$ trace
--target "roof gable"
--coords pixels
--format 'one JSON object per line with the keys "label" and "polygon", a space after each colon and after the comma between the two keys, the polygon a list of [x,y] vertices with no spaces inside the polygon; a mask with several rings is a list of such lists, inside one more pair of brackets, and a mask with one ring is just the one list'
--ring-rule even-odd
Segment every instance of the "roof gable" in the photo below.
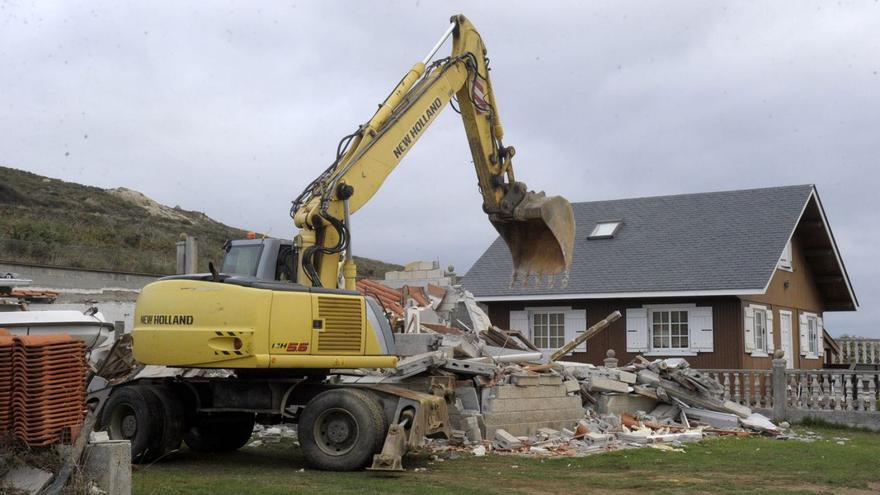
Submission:
{"label": "roof gable", "polygon": [[[764,292],[780,257],[814,191],[812,184],[758,189],[575,203],[573,207],[577,228],[572,267],[567,285],[563,286],[560,275],[555,281],[536,287],[511,287],[512,264],[509,252],[501,239],[497,239],[466,274],[462,282],[477,298],[530,296],[534,298],[577,294],[598,297],[689,294],[755,294]],[[597,222],[620,219],[623,224],[611,239],[587,239]]]}

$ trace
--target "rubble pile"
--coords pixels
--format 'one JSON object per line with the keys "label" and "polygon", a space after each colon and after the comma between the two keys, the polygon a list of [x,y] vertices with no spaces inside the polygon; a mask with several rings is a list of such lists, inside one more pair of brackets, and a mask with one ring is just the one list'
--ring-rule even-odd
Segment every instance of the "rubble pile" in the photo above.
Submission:
{"label": "rubble pile", "polygon": [[[433,451],[470,451],[477,456],[492,452],[537,455],[579,456],[624,448],[650,447],[678,451],[684,443],[699,441],[707,436],[734,435],[779,434],[780,430],[767,418],[744,406],[724,399],[723,387],[712,378],[689,366],[686,360],[679,358],[648,360],[640,356],[627,365],[618,367],[613,351],[609,351],[605,366],[556,360],[618,318],[620,314],[613,314],[549,356],[541,351],[520,332],[501,329],[488,323],[477,329],[434,325],[420,325],[420,333],[395,333],[395,341],[401,360],[396,368],[388,370],[361,370],[360,376],[342,376],[343,383],[390,384],[435,393],[438,383],[452,383],[447,394],[452,432],[451,439],[431,439],[426,445]],[[475,314],[469,321],[489,321],[485,315]]]}

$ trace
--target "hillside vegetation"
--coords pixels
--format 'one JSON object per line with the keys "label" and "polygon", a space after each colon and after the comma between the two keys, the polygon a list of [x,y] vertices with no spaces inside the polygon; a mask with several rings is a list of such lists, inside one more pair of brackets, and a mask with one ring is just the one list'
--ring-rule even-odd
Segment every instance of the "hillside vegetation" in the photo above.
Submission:
{"label": "hillside vegetation", "polygon": [[[176,263],[176,242],[184,232],[198,238],[201,270],[207,271],[208,260],[219,264],[223,257],[222,246],[225,240],[245,237],[246,231],[213,220],[203,213],[162,205],[134,190],[123,188],[105,190],[100,188],[62,181],[11,168],[0,167],[0,260],[37,263],[58,266],[163,274],[174,274]],[[399,265],[361,258],[357,260],[359,277],[383,278],[385,271],[403,269]]]}

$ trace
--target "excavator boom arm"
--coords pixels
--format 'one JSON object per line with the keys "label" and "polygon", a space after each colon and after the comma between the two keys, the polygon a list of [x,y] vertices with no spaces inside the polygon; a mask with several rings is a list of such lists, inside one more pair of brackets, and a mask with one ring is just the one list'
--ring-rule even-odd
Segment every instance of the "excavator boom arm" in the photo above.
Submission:
{"label": "excavator boom arm", "polygon": [[[483,208],[510,248],[516,274],[557,273],[567,269],[570,264],[574,225],[570,204],[561,197],[548,198],[527,190],[525,184],[515,181],[511,161],[515,150],[502,144],[503,131],[490,81],[485,47],[479,34],[467,19],[460,15],[452,18],[450,27],[425,60],[416,64],[401,80],[370,120],[341,142],[335,162],[295,200],[291,213],[300,232],[296,239],[299,259],[298,281],[306,285],[332,287],[338,284],[340,255],[350,253],[349,216],[359,210],[378,190],[384,181],[453,98],[457,99],[483,198]],[[425,65],[450,34],[454,37],[452,55],[429,65]],[[348,255],[342,267],[346,288],[354,288],[355,266]]]}

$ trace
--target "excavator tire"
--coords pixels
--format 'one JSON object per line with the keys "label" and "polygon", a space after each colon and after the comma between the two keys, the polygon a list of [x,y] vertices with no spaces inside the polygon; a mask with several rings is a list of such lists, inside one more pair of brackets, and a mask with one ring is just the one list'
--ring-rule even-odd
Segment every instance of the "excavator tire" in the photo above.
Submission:
{"label": "excavator tire", "polygon": [[383,445],[388,426],[383,410],[377,398],[370,392],[353,389],[337,389],[324,392],[314,397],[306,406],[299,419],[298,434],[303,453],[310,465],[318,469],[333,471],[348,471],[361,469],[370,463],[374,454],[378,453]]}
{"label": "excavator tire", "polygon": [[183,437],[187,446],[195,452],[208,453],[231,452],[243,447],[251,438],[255,422],[255,415],[248,413],[226,413],[211,415],[199,415],[193,418]]}
{"label": "excavator tire", "polygon": [[146,387],[137,385],[120,387],[113,391],[103,409],[101,421],[107,431],[110,438],[114,440],[130,440],[132,460],[135,463],[147,463],[156,460],[165,453],[163,410],[163,405],[159,397]]}
{"label": "excavator tire", "polygon": [[184,431],[184,405],[180,398],[173,389],[167,386],[158,385],[146,387],[148,392],[155,394],[162,406],[162,419],[163,427],[161,439],[163,453],[168,453],[179,449],[182,442]]}

